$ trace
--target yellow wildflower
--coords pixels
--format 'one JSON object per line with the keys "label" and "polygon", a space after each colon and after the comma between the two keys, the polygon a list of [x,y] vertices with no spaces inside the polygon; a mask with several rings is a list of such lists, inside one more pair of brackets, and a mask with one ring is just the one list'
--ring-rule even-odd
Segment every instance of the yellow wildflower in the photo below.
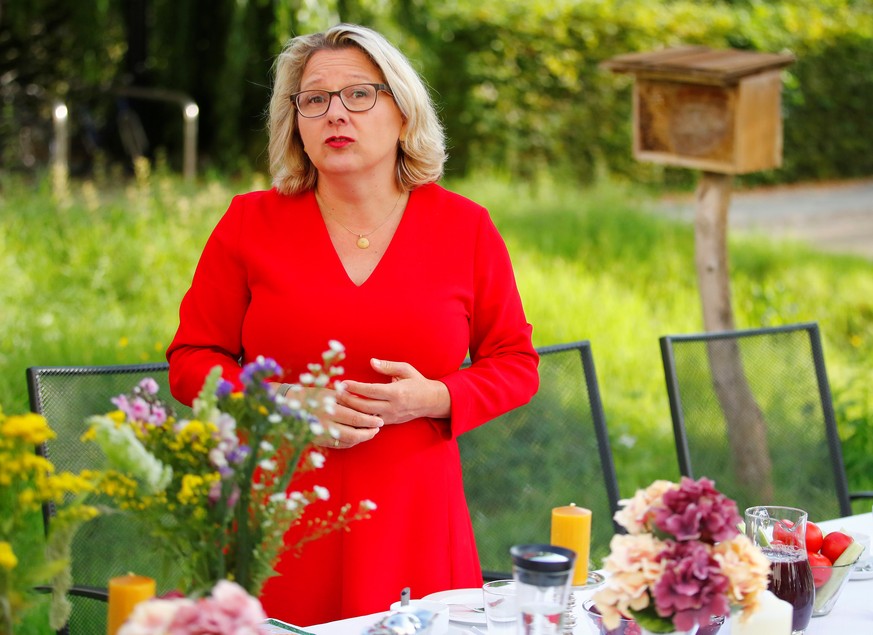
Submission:
{"label": "yellow wildflower", "polygon": [[22,440],[33,446],[39,445],[50,439],[55,437],[55,433],[51,429],[43,416],[33,413],[29,413],[24,415],[14,415],[7,418],[0,423],[0,436],[10,438],[17,438]]}
{"label": "yellow wildflower", "polygon": [[17,566],[18,560],[13,551],[10,543],[4,541],[0,541],[0,568],[8,570],[11,570]]}

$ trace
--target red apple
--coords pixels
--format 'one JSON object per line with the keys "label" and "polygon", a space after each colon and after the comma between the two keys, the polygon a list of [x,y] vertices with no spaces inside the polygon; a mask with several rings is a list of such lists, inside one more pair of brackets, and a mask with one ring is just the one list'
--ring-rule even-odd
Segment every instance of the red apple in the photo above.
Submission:
{"label": "red apple", "polygon": [[812,568],[812,572],[815,588],[817,589],[826,583],[831,576],[832,572],[831,568],[832,562],[825,556],[819,553],[811,552],[808,554],[809,562]]}
{"label": "red apple", "polygon": [[821,548],[823,540],[823,532],[814,522],[807,522],[805,536],[806,550],[811,553],[818,552]]}
{"label": "red apple", "polygon": [[773,531],[773,544],[792,545],[796,545],[797,543],[795,535],[791,530],[795,524],[791,521],[786,519],[783,519],[775,524]]}
{"label": "red apple", "polygon": [[853,541],[852,537],[840,531],[833,531],[824,536],[821,548],[821,554],[828,558],[833,563]]}

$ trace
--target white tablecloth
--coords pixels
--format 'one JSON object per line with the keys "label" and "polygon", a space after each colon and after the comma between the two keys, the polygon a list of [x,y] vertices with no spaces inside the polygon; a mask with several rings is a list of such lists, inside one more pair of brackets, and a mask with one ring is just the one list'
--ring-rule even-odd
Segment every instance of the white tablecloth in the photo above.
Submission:
{"label": "white tablecloth", "polygon": [[[806,635],[865,635],[873,633],[873,579],[866,580],[851,580],[847,583],[832,612],[824,617],[813,617],[806,631]],[[304,628],[307,631],[319,635],[359,635],[369,626],[376,622],[385,613],[381,613]],[[825,533],[841,529],[860,532],[873,537],[873,514],[865,513],[857,515],[818,523]],[[584,616],[578,614],[577,623],[574,635],[589,635],[594,632],[583,622]],[[472,635],[475,633],[464,626],[452,624],[449,635]],[[594,592],[576,592],[577,607]],[[728,619],[718,635],[730,635],[730,621]]]}

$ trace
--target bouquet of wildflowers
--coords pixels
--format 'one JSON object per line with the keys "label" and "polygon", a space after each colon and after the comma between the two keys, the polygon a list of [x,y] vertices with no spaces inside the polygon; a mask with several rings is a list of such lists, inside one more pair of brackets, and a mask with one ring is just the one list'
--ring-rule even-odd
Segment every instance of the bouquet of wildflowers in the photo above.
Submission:
{"label": "bouquet of wildflowers", "polygon": [[[97,472],[57,472],[49,460],[36,454],[34,448],[55,436],[44,417],[33,413],[17,416],[6,416],[0,407],[0,633],[11,633],[33,602],[34,586],[52,580],[53,598],[49,624],[56,630],[66,623],[71,608],[65,596],[71,584],[69,567],[71,542],[78,527],[98,514],[97,508],[88,504],[86,499],[95,488],[100,476]],[[56,510],[44,548],[33,536],[39,536],[39,516],[41,505],[49,502],[55,503]]]}
{"label": "bouquet of wildflowers", "polygon": [[756,610],[759,594],[767,589],[770,565],[768,560],[738,528],[741,520],[734,502],[716,490],[711,480],[703,478],[696,481],[683,476],[680,483],[659,480],[622,503],[624,507],[616,513],[615,519],[629,534],[614,536],[610,544],[611,552],[604,562],[609,574],[602,589],[593,596],[607,628],[617,628],[622,615],[634,618],[643,628],[655,633],[690,630],[697,624],[707,625],[715,617],[728,615],[732,607],[741,608],[746,616]]}
{"label": "bouquet of wildflowers", "polygon": [[[146,378],[129,393],[113,399],[118,411],[91,418],[89,437],[97,441],[107,457],[112,488],[106,488],[121,508],[142,518],[164,555],[180,569],[180,578],[171,582],[186,593],[203,594],[221,579],[231,579],[252,595],[258,595],[264,582],[274,574],[273,566],[281,553],[285,531],[300,520],[307,504],[330,496],[325,488],[317,486],[307,491],[294,491],[290,488],[294,474],[322,467],[326,458],[311,445],[315,437],[325,433],[317,415],[329,412],[336,403],[326,388],[343,389],[335,378],[343,372],[338,363],[345,357],[341,344],[332,341],[320,364],[312,364],[287,397],[275,394],[268,382],[282,376],[282,369],[272,360],[260,358],[242,369],[243,392],[233,392],[231,384],[221,378],[219,367],[212,370],[193,406],[193,418],[180,420],[157,396],[157,384]],[[347,504],[336,517],[309,521],[310,530],[295,547],[368,516],[375,504],[363,500],[354,511]]]}

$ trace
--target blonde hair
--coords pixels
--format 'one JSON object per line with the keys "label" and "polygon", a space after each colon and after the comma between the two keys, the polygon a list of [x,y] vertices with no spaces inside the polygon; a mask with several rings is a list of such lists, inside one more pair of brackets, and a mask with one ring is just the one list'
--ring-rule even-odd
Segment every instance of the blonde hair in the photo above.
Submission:
{"label": "blonde hair", "polygon": [[405,136],[399,141],[396,178],[399,186],[406,191],[441,178],[446,157],[444,131],[424,83],[405,56],[376,31],[359,25],[339,24],[322,33],[294,37],[277,58],[274,68],[275,78],[270,102],[268,123],[269,139],[268,151],[273,184],[282,194],[295,194],[313,188],[317,181],[317,170],[305,152],[298,128],[296,111],[289,96],[299,91],[304,70],[311,56],[318,51],[356,47],[364,52],[381,72],[406,123]]}

